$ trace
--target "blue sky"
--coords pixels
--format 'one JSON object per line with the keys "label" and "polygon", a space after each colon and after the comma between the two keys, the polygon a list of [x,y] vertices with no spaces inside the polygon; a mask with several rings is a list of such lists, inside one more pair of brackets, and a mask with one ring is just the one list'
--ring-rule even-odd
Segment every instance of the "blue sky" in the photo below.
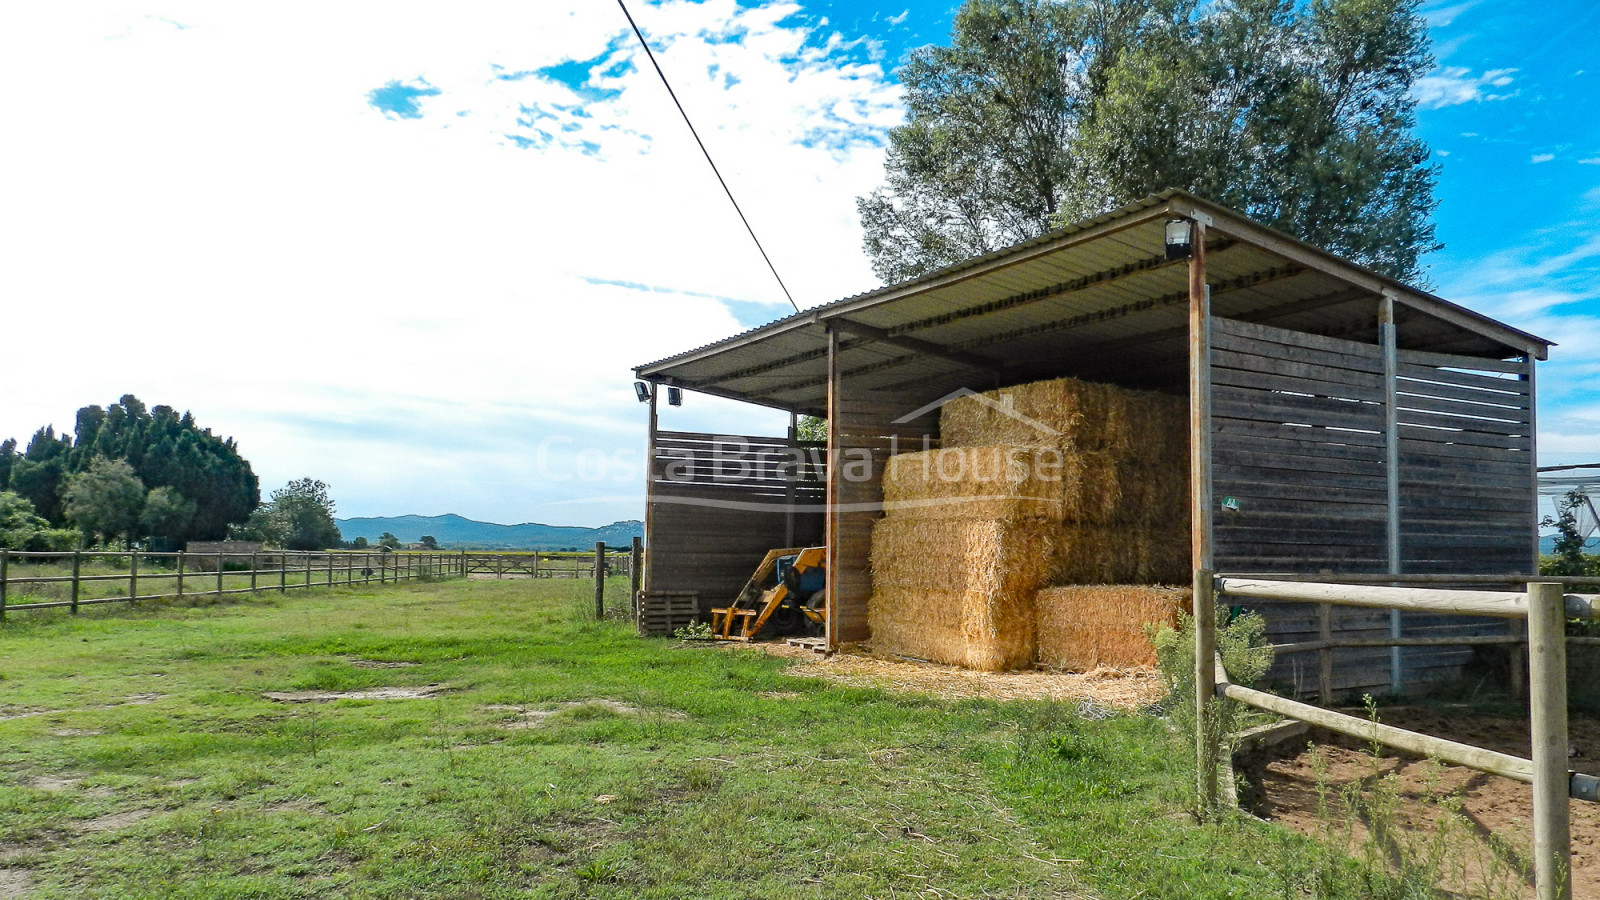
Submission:
{"label": "blue sky", "polygon": [[[0,288],[14,332],[55,336],[11,348],[10,371],[42,374],[0,403],[0,437],[69,423],[78,405],[113,402],[123,392],[193,410],[201,423],[238,439],[268,489],[307,474],[329,481],[344,515],[454,512],[492,521],[597,524],[640,515],[642,413],[629,388],[629,368],[781,315],[787,307],[612,4],[559,0],[398,10],[375,2],[224,5],[200,0],[13,5],[0,12],[0,77],[18,86],[8,110],[8,165],[0,170]],[[1545,463],[1600,461],[1600,101],[1600,9],[1585,3],[1480,2],[1427,5],[1439,66],[1419,89],[1419,125],[1440,163],[1438,234],[1447,246],[1429,261],[1438,293],[1562,343],[1541,371],[1541,448]],[[631,7],[800,304],[815,305],[872,287],[852,200],[881,182],[884,132],[903,117],[893,69],[909,48],[945,39],[955,4],[725,0],[632,0]],[[782,417],[694,396],[664,426],[724,432],[780,430]],[[65,337],[62,311],[88,324]]]}

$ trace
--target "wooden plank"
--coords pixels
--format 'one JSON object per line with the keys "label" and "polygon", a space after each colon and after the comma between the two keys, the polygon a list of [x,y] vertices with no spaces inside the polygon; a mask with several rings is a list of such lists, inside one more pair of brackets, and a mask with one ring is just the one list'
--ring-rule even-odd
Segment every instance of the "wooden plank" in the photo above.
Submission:
{"label": "wooden plank", "polygon": [[1255,419],[1219,419],[1214,420],[1214,433],[1219,436],[1224,435],[1252,436],[1269,439],[1324,442],[1327,446],[1350,445],[1376,447],[1381,456],[1383,435],[1368,431],[1350,431],[1312,426],[1292,425],[1259,421]]}
{"label": "wooden plank", "polygon": [[1399,364],[1397,373],[1401,379],[1410,379],[1433,382],[1461,387],[1474,387],[1489,391],[1517,394],[1526,394],[1528,389],[1520,382],[1513,379],[1412,365],[1403,362]]}
{"label": "wooden plank", "polygon": [[1490,404],[1407,394],[1401,394],[1398,399],[1399,409],[1478,418],[1490,418],[1509,422],[1528,423],[1530,410],[1524,405]]}
{"label": "wooden plank", "polygon": [[1380,379],[1369,372],[1330,368],[1324,364],[1283,360],[1240,352],[1214,349],[1212,353],[1212,369],[1236,376],[1253,375],[1260,379],[1265,388],[1293,390],[1340,395],[1352,390],[1372,391],[1379,387]]}
{"label": "wooden plank", "polygon": [[1514,436],[1527,436],[1530,432],[1528,424],[1467,415],[1428,413],[1401,408],[1398,412],[1400,425],[1452,429],[1458,429],[1472,433],[1481,433]]}
{"label": "wooden plank", "polygon": [[1345,460],[1358,467],[1367,468],[1382,461],[1383,453],[1381,447],[1311,439],[1317,436],[1331,434],[1325,429],[1295,429],[1296,438],[1271,437],[1238,431],[1218,431],[1215,437],[1218,459],[1224,458],[1246,464],[1259,457],[1265,465],[1270,460],[1294,459],[1310,461],[1319,467],[1329,460]]}
{"label": "wooden plank", "polygon": [[1402,423],[1398,431],[1402,439],[1438,445],[1451,445],[1527,451],[1531,450],[1531,438],[1527,436],[1511,436],[1485,433],[1478,431],[1451,431],[1414,426]]}
{"label": "wooden plank", "polygon": [[1340,488],[1374,491],[1386,491],[1386,482],[1382,475],[1369,472],[1354,474],[1349,471],[1337,472],[1322,471],[1321,466],[1308,461],[1301,468],[1219,465],[1215,467],[1214,483],[1236,485],[1275,485],[1299,487],[1303,489]]}
{"label": "wooden plank", "polygon": [[[1474,464],[1491,464],[1508,465],[1525,469],[1533,457],[1530,451],[1505,448],[1492,448],[1418,440],[1408,440],[1402,436],[1401,450],[1402,454],[1402,467],[1421,464],[1421,457],[1436,459],[1439,466],[1453,466],[1460,460]],[[1502,471],[1499,469],[1487,469],[1484,471]]]}
{"label": "wooden plank", "polygon": [[1253,390],[1229,386],[1217,385],[1213,390],[1214,404],[1219,411],[1225,404],[1236,411],[1228,413],[1226,417],[1264,421],[1308,421],[1300,416],[1313,417],[1309,420],[1311,424],[1335,424],[1347,427],[1363,427],[1370,422],[1375,422],[1377,428],[1381,429],[1383,417],[1381,404],[1349,401],[1342,399]]}
{"label": "wooden plank", "polygon": [[1344,385],[1314,379],[1263,373],[1229,368],[1212,368],[1213,384],[1265,391],[1281,391],[1330,397],[1380,402],[1383,395],[1380,388],[1369,385]]}
{"label": "wooden plank", "polygon": [[1399,359],[1405,363],[1423,366],[1460,368],[1491,372],[1520,374],[1522,365],[1519,361],[1492,359],[1402,348],[1398,352]]}
{"label": "wooden plank", "polygon": [[1362,343],[1310,334],[1254,323],[1216,317],[1216,323],[1213,327],[1216,335],[1236,336],[1255,341],[1289,347],[1320,351],[1339,357],[1351,357],[1373,361],[1376,365],[1374,371],[1381,372],[1381,351],[1376,345]]}

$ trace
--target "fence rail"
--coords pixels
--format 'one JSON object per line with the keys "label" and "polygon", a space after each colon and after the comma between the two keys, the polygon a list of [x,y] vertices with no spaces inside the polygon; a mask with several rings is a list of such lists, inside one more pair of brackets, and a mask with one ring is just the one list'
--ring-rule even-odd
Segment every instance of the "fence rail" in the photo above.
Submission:
{"label": "fence rail", "polygon": [[[188,552],[108,551],[37,552],[0,549],[0,623],[10,612],[63,608],[75,613],[85,606],[209,595],[213,596],[315,587],[394,582],[427,577],[460,576],[462,556],[446,553],[331,551],[281,551],[192,553]],[[36,574],[57,566],[65,570],[62,574]],[[98,589],[105,584],[119,588],[108,594]],[[119,571],[84,571],[85,566]]]}
{"label": "fence rail", "polygon": [[[1567,643],[1592,641],[1565,635],[1568,618],[1600,619],[1597,596],[1565,593],[1565,586],[1593,584],[1595,579],[1527,577],[1476,579],[1469,576],[1381,576],[1334,583],[1304,579],[1221,576],[1199,569],[1194,578],[1196,713],[1196,744],[1200,762],[1197,789],[1207,807],[1216,802],[1220,748],[1209,721],[1215,698],[1228,699],[1357,738],[1532,784],[1534,801],[1533,839],[1535,884],[1538,900],[1571,900],[1569,798],[1600,803],[1600,779],[1568,770]],[[1418,646],[1417,640],[1445,643],[1526,643],[1530,697],[1531,760],[1381,724],[1232,683],[1215,645],[1215,606],[1221,600],[1234,597],[1322,604],[1424,611],[1436,613],[1512,618],[1527,624],[1527,636],[1487,637],[1333,639],[1325,634],[1323,640],[1288,646],[1290,650],[1317,649],[1325,654],[1340,646]],[[1438,584],[1520,584],[1526,584],[1526,593],[1437,588]]]}

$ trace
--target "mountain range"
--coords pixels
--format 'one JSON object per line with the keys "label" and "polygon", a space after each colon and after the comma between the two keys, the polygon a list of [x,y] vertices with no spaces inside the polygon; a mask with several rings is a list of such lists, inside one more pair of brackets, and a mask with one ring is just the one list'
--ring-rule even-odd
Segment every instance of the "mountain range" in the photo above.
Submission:
{"label": "mountain range", "polygon": [[456,549],[558,550],[566,549],[589,550],[600,540],[613,547],[630,546],[633,536],[643,536],[643,522],[636,520],[621,521],[597,528],[526,523],[509,525],[477,521],[453,514],[436,516],[407,515],[384,517],[357,517],[335,520],[346,542],[362,536],[375,545],[384,532],[392,533],[404,543],[418,542],[424,534],[433,536],[441,547]]}

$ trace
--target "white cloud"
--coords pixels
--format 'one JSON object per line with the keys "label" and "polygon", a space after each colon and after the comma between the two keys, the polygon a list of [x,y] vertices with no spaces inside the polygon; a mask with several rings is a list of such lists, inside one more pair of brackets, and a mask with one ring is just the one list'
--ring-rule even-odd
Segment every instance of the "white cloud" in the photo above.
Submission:
{"label": "white cloud", "polygon": [[1433,28],[1446,27],[1452,24],[1463,13],[1477,5],[1477,0],[1441,7],[1436,7],[1424,10],[1422,14],[1428,25]]}
{"label": "white cloud", "polygon": [[1595,157],[1578,160],[1579,164],[1590,165],[1600,165],[1600,157]]}
{"label": "white cloud", "polygon": [[903,24],[909,16],[911,10],[907,7],[902,13],[896,16],[887,17],[885,21],[892,25],[897,26]]}
{"label": "white cloud", "polygon": [[1530,161],[1533,164],[1538,164],[1548,162],[1555,159],[1555,154],[1533,154]]}
{"label": "white cloud", "polygon": [[[489,519],[600,522],[641,512],[632,500],[601,507],[553,506],[593,488],[542,481],[534,455],[540,439],[561,433],[611,452],[638,448],[643,422],[628,385],[631,367],[743,329],[721,297],[769,303],[784,301],[618,12],[600,3],[549,3],[396,8],[378,3],[226,5],[190,0],[151,0],[136,14],[119,4],[10,6],[0,16],[0,76],[15,87],[5,110],[8,164],[0,174],[0,295],[8,298],[6,331],[34,339],[8,342],[7,367],[30,378],[0,410],[0,435],[25,436],[40,424],[68,425],[78,405],[111,402],[124,392],[194,410],[202,424],[237,438],[268,488],[307,473],[331,482],[344,515],[452,511]],[[633,8],[687,108],[799,302],[810,306],[872,286],[851,201],[881,180],[881,132],[899,119],[898,91],[858,44],[800,23],[797,3],[675,2]],[[663,427],[777,429],[779,418],[695,397]],[[392,82],[433,87],[439,94],[415,97],[419,118],[386,117],[367,97]],[[580,86],[530,73],[573,60],[600,60]]]}
{"label": "white cloud", "polygon": [[1413,87],[1412,95],[1423,109],[1435,109],[1468,103],[1509,99],[1514,93],[1492,93],[1485,89],[1508,87],[1513,81],[1514,68],[1489,70],[1475,77],[1467,67],[1447,66],[1436,69],[1433,73],[1419,79]]}

